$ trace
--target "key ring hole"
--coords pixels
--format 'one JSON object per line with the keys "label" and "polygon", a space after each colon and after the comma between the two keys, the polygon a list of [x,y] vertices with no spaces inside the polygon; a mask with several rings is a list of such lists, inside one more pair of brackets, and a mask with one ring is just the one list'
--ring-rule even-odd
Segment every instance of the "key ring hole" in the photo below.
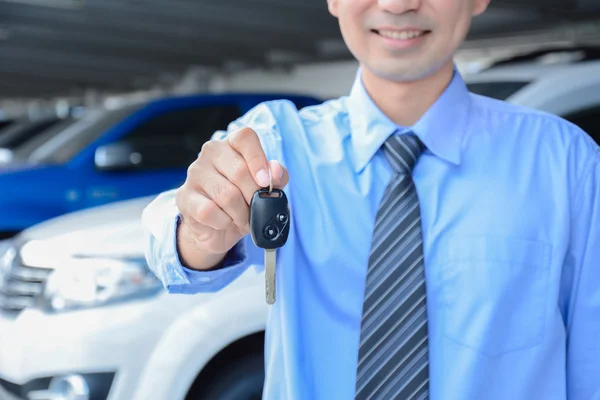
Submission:
{"label": "key ring hole", "polygon": [[264,198],[279,198],[283,197],[282,193],[281,192],[277,190],[270,192],[266,191],[269,189],[265,189],[259,193],[259,197]]}

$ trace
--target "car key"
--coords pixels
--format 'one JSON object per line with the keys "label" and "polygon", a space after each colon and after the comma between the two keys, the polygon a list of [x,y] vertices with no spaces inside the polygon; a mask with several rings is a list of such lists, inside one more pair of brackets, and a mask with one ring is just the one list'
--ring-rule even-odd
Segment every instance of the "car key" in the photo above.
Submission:
{"label": "car key", "polygon": [[273,189],[272,186],[268,189],[259,189],[253,196],[250,206],[250,220],[251,234],[253,241],[256,246],[265,250],[265,279],[266,301],[270,305],[274,304],[276,296],[276,249],[281,247],[286,243],[290,226],[290,215],[288,202],[285,193],[279,189]]}

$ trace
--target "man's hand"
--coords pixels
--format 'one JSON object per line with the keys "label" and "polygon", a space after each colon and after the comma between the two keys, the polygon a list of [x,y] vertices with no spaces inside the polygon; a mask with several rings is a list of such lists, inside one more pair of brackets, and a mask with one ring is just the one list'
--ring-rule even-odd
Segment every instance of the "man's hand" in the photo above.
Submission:
{"label": "man's hand", "polygon": [[176,203],[183,219],[178,229],[177,242],[179,255],[183,264],[191,269],[204,270],[213,268],[223,260],[227,252],[244,236],[250,233],[249,220],[249,207],[252,197],[256,190],[269,186],[269,166],[271,170],[274,188],[282,188],[288,183],[288,173],[278,161],[268,161],[261,146],[258,135],[251,128],[243,128],[232,133],[222,140],[205,142],[198,158],[190,165],[185,183],[177,190]]}

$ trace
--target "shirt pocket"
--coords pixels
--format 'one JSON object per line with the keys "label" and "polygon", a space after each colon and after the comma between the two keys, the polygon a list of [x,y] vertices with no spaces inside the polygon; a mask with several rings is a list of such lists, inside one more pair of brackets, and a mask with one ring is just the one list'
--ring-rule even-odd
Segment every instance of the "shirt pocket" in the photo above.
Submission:
{"label": "shirt pocket", "polygon": [[442,318],[443,333],[448,339],[491,357],[498,356],[504,353],[531,348],[541,343],[543,339],[547,312],[551,247],[548,243],[507,237],[481,236],[474,237],[464,236],[453,236],[448,238],[442,246],[441,270],[443,277],[441,284],[444,307]]}

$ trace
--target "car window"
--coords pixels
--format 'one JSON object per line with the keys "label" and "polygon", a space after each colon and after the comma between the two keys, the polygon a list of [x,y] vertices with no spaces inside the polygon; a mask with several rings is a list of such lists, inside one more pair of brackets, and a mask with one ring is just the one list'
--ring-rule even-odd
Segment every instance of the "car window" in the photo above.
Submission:
{"label": "car window", "polygon": [[0,148],[15,149],[47,130],[65,121],[68,123],[74,119],[70,118],[64,119],[56,118],[50,118],[32,122],[26,122],[19,124],[15,124],[4,130],[0,136]]}
{"label": "car window", "polygon": [[60,125],[48,130],[16,149],[15,154],[15,159],[42,164],[62,164],[68,162],[82,150],[105,133],[109,129],[139,108],[139,105],[130,105],[118,109],[89,112],[86,116],[66,126]]}
{"label": "car window", "polygon": [[505,100],[530,83],[527,81],[494,81],[492,82],[472,82],[467,84],[468,90],[473,93],[500,100]]}
{"label": "car window", "polygon": [[0,135],[2,134],[2,130],[10,126],[15,123],[15,121],[10,119],[0,119]]}
{"label": "car window", "polygon": [[564,118],[578,126],[587,133],[600,145],[600,105],[596,105],[598,106],[591,107],[566,116]]}
{"label": "car window", "polygon": [[214,105],[175,110],[166,112],[141,124],[123,139],[135,148],[143,149],[144,154],[142,158],[144,162],[143,168],[153,168],[186,167],[195,160],[203,145],[218,130],[224,130],[233,121],[243,115],[238,105]]}

